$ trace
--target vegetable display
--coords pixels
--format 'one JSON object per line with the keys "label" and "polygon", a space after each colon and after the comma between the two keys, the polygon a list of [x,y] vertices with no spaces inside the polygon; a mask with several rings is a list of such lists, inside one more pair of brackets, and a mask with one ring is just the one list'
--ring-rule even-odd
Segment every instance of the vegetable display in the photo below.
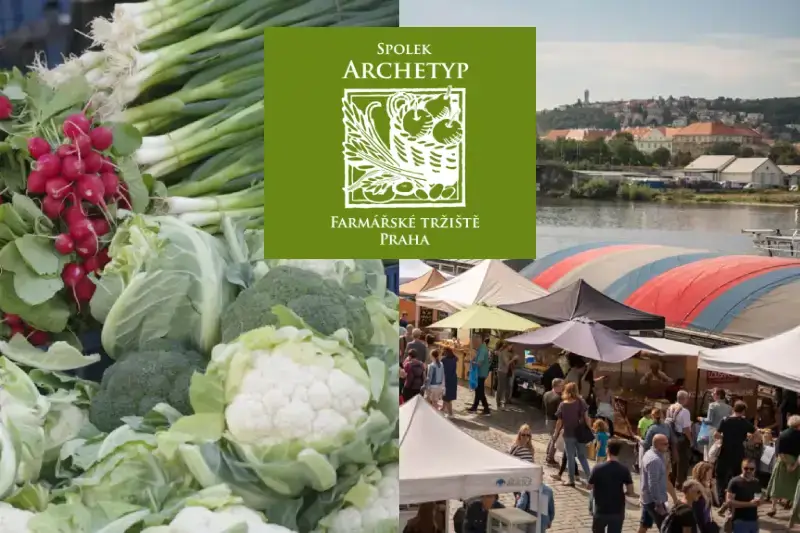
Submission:
{"label": "vegetable display", "polygon": [[241,221],[254,229],[262,226],[264,198],[263,185],[264,160],[263,139],[264,99],[264,29],[271,27],[397,26],[400,4],[395,0],[151,0],[141,3],[116,5],[112,19],[95,19],[90,34],[96,48],[49,71],[41,61],[36,70],[51,87],[62,87],[78,78],[87,80],[95,89],[99,115],[110,122],[134,125],[144,138],[134,157],[144,173],[160,181],[169,199],[166,210],[193,225],[217,232],[223,216]]}
{"label": "vegetable display", "polygon": [[[50,71],[41,60],[25,76],[17,70],[0,74],[0,513],[0,532],[13,533],[396,533],[398,510],[398,298],[388,290],[381,260],[284,260],[264,259],[263,29],[274,26],[397,26],[399,8],[397,0],[150,0],[116,6],[112,19],[97,19],[90,25],[94,48]],[[444,116],[430,108],[434,122]]]}

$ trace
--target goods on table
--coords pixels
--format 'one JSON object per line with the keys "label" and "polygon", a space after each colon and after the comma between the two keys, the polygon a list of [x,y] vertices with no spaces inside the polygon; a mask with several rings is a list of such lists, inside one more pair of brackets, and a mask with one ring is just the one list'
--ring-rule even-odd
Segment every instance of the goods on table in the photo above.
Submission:
{"label": "goods on table", "polygon": [[[276,533],[394,532],[397,527],[397,297],[387,291],[382,262],[264,260],[262,222],[263,202],[263,29],[270,26],[397,26],[398,3],[381,0],[152,0],[117,6],[113,20],[94,20],[91,33],[97,48],[50,71],[39,64],[29,76],[14,71],[0,76],[0,181],[0,309],[3,313],[0,354],[0,529],[5,533],[176,533],[180,531]],[[100,354],[83,355],[77,336],[98,329],[103,348],[113,362],[100,384],[76,376],[76,371],[99,362]]]}

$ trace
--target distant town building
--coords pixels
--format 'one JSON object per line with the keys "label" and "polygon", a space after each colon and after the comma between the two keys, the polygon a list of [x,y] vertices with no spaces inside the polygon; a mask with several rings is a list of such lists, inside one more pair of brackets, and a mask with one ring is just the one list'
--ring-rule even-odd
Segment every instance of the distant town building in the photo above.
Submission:
{"label": "distant town building", "polygon": [[764,157],[754,157],[750,158],[737,158],[731,163],[724,168],[720,174],[721,181],[742,184],[750,184],[757,188],[761,188],[780,187],[784,186],[784,173],[777,165],[768,158]]}
{"label": "distant town building", "polygon": [[672,152],[687,152],[697,156],[703,153],[714,144],[723,143],[734,143],[744,146],[752,146],[761,144],[762,135],[754,130],[741,126],[730,126],[715,122],[701,122],[691,124],[672,135]]}
{"label": "distant town building", "polygon": [[656,128],[651,128],[647,129],[647,133],[634,141],[637,149],[644,153],[650,154],[660,148],[664,148],[668,150],[672,153],[673,136],[680,131],[680,128],[668,127],[660,127]]}
{"label": "distant town building", "polygon": [[684,177],[702,180],[717,181],[723,181],[720,177],[723,170],[728,166],[733,163],[736,158],[735,156],[721,155],[704,155],[697,158],[684,168]]}
{"label": "distant town building", "polygon": [[784,174],[784,181],[785,185],[791,187],[800,185],[800,165],[778,165],[778,167]]}
{"label": "distant town building", "polygon": [[587,88],[584,92],[584,102],[585,104],[589,104],[590,100],[589,101],[589,96],[590,94],[588,89]]}
{"label": "distant town building", "polygon": [[563,129],[561,130],[552,130],[543,137],[544,140],[553,141],[560,139],[579,141],[585,142],[603,138],[604,139],[615,132],[608,130],[584,129]]}

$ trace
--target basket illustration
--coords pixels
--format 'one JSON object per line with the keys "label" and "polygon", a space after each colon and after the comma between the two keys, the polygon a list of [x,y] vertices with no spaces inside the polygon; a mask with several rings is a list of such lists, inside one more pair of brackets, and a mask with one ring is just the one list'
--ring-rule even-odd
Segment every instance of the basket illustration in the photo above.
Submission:
{"label": "basket illustration", "polygon": [[[462,145],[464,138],[463,111],[463,92],[448,89],[412,90],[392,90],[383,101],[373,101],[362,110],[345,99],[343,108],[345,128],[345,159],[350,167],[362,175],[346,188],[347,193],[361,189],[367,202],[385,204],[393,202],[446,202],[459,196],[459,185],[463,178],[462,157]],[[388,120],[388,131],[382,130],[388,135],[379,135],[372,115],[377,107],[383,107]]]}

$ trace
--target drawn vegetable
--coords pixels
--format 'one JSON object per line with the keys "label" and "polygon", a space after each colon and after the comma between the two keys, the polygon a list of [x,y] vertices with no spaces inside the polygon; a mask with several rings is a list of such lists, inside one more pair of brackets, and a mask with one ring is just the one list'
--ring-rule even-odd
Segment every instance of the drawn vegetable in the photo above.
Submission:
{"label": "drawn vegetable", "polygon": [[463,128],[461,124],[458,120],[452,120],[448,118],[442,118],[434,126],[432,132],[433,138],[438,142],[446,146],[454,146],[461,142],[463,135]]}
{"label": "drawn vegetable", "polygon": [[435,118],[427,111],[423,109],[417,109],[415,108],[405,113],[402,120],[403,128],[409,135],[413,139],[418,139],[425,136],[431,132]]}
{"label": "drawn vegetable", "polygon": [[425,109],[433,118],[433,120],[438,120],[448,115],[450,109],[451,87],[448,87],[446,92],[438,95],[425,104]]}

